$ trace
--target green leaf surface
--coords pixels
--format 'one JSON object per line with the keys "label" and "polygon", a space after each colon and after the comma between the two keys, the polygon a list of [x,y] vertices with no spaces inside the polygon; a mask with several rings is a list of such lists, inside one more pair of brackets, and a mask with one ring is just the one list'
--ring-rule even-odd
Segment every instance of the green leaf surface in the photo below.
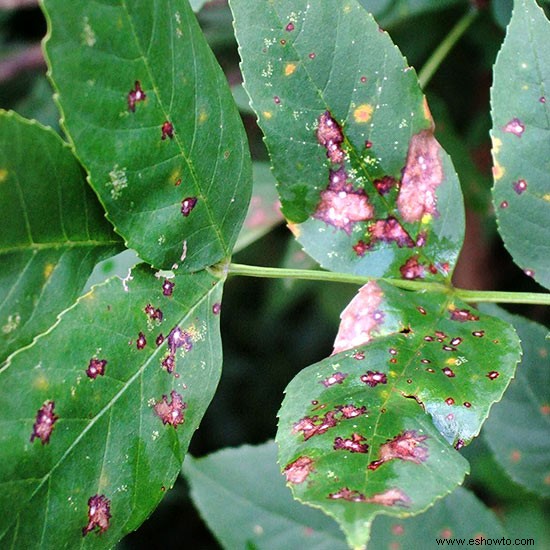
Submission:
{"label": "green leaf surface", "polygon": [[274,441],[258,446],[245,446],[234,449],[225,449],[201,459],[187,457],[183,466],[183,472],[191,487],[191,495],[203,518],[224,548],[253,548],[269,550],[285,550],[301,548],[314,548],[318,550],[342,550],[347,547],[342,533],[335,523],[327,519],[321,512],[304,506],[293,500],[277,465],[277,450]]}
{"label": "green leaf surface", "polygon": [[156,276],[149,268],[138,266],[126,280],[116,278],[96,287],[62,315],[55,327],[35,340],[33,345],[13,355],[0,373],[0,462],[0,547],[5,548],[107,548],[140,525],[175,481],[191,437],[201,419],[218,383],[221,367],[221,343],[219,333],[219,317],[222,283],[205,272],[178,275],[170,279]]}
{"label": "green leaf surface", "polygon": [[188,271],[198,270],[230,255],[248,206],[251,183],[251,169],[244,130],[225,78],[205,40],[186,0],[89,2],[85,0],[45,0],[43,4],[49,25],[46,53],[65,128],[80,160],[90,174],[90,181],[117,230],[144,260],[158,267],[171,268],[175,264]]}
{"label": "green leaf surface", "polygon": [[550,379],[548,371],[550,352],[550,342],[548,328],[518,316],[512,315],[495,306],[484,306],[484,310],[514,325],[522,342],[523,356],[515,377],[500,403],[496,405],[484,427],[483,434],[497,461],[512,479],[527,489],[543,497],[550,498]]}
{"label": "green leaf surface", "polygon": [[478,434],[492,404],[500,399],[513,374],[520,355],[519,341],[512,327],[501,321],[473,310],[450,295],[410,293],[373,281],[364,286],[344,311],[333,355],[299,373],[288,386],[281,410],[277,440],[280,447],[280,463],[296,498],[322,509],[340,522],[352,547],[360,547],[367,542],[372,519],[380,513],[400,517],[421,512],[461,483],[468,468],[467,462],[448,443],[459,449]]}
{"label": "green leaf surface", "polygon": [[[452,493],[437,503],[422,515],[404,519],[397,519],[385,516],[381,516],[374,521],[372,532],[372,541],[369,545],[369,550],[386,550],[390,548],[417,548],[421,540],[421,547],[426,550],[435,550],[443,545],[436,540],[447,539],[447,547],[450,543],[449,539],[464,539],[464,543],[459,545],[468,547],[468,541],[473,540],[471,546],[476,546],[475,539],[478,539],[477,546],[493,546],[493,542],[507,535],[494,513],[488,508],[469,491],[460,487]],[[481,537],[485,539],[492,539],[490,543],[481,543]]]}
{"label": "green leaf surface", "polygon": [[550,23],[534,0],[516,0],[511,22],[494,68],[494,79],[491,95],[493,126],[491,134],[493,143],[494,179],[493,197],[500,232],[506,247],[515,261],[527,274],[546,287],[550,289],[550,181],[547,176],[550,171],[550,92],[547,88],[550,77]]}
{"label": "green leaf surface", "polygon": [[433,136],[433,122],[416,76],[387,35],[355,0],[328,0],[321,3],[281,0],[257,2],[251,10],[248,0],[231,0],[240,50],[245,87],[249,94],[270,153],[284,214],[305,250],[327,269],[373,276],[434,279],[449,278],[463,239],[464,219],[460,187],[450,160]]}
{"label": "green leaf surface", "polygon": [[86,182],[81,168],[68,147],[52,130],[22,118],[15,113],[0,111],[0,217],[5,220],[0,237],[0,364],[15,350],[30,343],[33,337],[49,328],[55,321],[58,314],[75,302],[97,262],[121,249],[121,242],[105,219],[103,210]]}

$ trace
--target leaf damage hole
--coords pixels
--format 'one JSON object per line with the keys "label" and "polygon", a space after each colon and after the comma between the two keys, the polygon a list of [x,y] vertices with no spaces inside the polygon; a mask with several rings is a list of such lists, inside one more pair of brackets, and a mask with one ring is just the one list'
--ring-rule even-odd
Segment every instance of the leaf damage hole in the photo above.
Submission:
{"label": "leaf damage hole", "polygon": [[54,413],[55,405],[54,401],[50,400],[44,403],[37,412],[37,413],[30,440],[32,444],[35,438],[40,439],[42,444],[44,445],[48,443],[55,424],[59,417]]}
{"label": "leaf damage hole", "polygon": [[100,534],[104,533],[109,527],[110,520],[112,516],[110,512],[111,502],[105,495],[99,495],[97,494],[89,498],[88,503],[88,523],[82,530],[82,535],[85,536],[90,532],[97,528],[97,532]]}

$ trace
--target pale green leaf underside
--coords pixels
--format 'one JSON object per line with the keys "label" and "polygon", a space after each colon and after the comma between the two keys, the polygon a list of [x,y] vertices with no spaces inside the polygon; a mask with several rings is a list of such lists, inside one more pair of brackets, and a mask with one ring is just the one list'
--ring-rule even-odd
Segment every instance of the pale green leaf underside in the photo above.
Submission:
{"label": "pale green leaf underside", "polygon": [[170,268],[175,264],[188,271],[199,270],[229,256],[246,213],[251,188],[251,166],[243,127],[225,78],[205,40],[186,0],[86,1],[45,0],[43,4],[50,25],[46,53],[65,128],[80,160],[89,173],[91,182],[116,229],[144,260],[158,267]]}
{"label": "pale green leaf underside", "polygon": [[523,356],[515,377],[500,403],[495,406],[483,429],[483,434],[497,461],[512,479],[527,489],[547,499],[550,495],[550,377],[548,371],[550,352],[550,342],[547,328],[518,316],[511,315],[505,311],[494,306],[484,306],[484,310],[514,325],[522,342]]}
{"label": "pale green leaf underside", "polygon": [[[387,35],[355,0],[314,2],[283,0],[257,2],[251,10],[248,0],[231,0],[245,84],[266,140],[278,185],[283,213],[292,224],[292,229],[305,250],[327,269],[367,275],[412,278],[448,278],[455,264],[463,238],[464,220],[460,187],[450,159],[433,138],[433,123],[415,74]],[[329,124],[333,130],[320,130]]]}
{"label": "pale green leaf underside", "polygon": [[95,264],[104,257],[114,254],[122,248],[122,243],[106,220],[100,204],[86,183],[83,172],[69,148],[52,130],[22,118],[11,112],[0,111],[0,217],[4,221],[0,237],[0,364],[15,350],[30,343],[33,337],[47,329],[55,322],[57,315],[76,300]]}
{"label": "pale green leaf underside", "polygon": [[494,202],[500,233],[515,262],[530,276],[546,287],[550,289],[550,180],[548,176],[550,168],[550,23],[534,0],[516,0],[511,22],[494,68],[494,81],[491,93],[493,127],[492,131],[495,185],[493,191]]}
{"label": "pale green leaf underside", "polygon": [[[167,282],[145,267],[137,266],[128,280],[113,279],[96,287],[62,315],[57,325],[24,350],[12,356],[0,374],[0,462],[0,546],[10,548],[110,547],[144,521],[174,482],[193,432],[197,427],[214,393],[221,371],[221,343],[219,333],[219,317],[222,282],[205,273],[179,275]],[[103,534],[94,527],[83,537],[83,530],[89,523],[88,499],[99,495],[109,500],[111,519]],[[52,402],[56,418],[49,439],[44,435],[32,438],[32,433],[40,433],[39,411]],[[173,373],[168,373],[167,359],[173,355]]]}

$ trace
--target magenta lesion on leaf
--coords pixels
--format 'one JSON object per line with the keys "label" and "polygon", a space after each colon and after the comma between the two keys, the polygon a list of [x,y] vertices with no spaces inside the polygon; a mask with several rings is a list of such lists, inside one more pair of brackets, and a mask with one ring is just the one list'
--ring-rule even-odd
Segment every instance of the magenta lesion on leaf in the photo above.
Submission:
{"label": "magenta lesion on leaf", "polygon": [[384,316],[380,308],[384,294],[378,284],[374,281],[370,281],[359,289],[358,293],[343,311],[341,315],[341,320],[339,328],[334,344],[333,354],[354,348],[367,343],[372,339],[372,335],[376,330],[384,321]]}
{"label": "magenta lesion on leaf", "polygon": [[111,501],[104,495],[99,495],[97,494],[89,498],[88,503],[88,523],[82,530],[82,535],[85,536],[92,531],[97,528],[97,533],[102,534],[109,528],[111,516],[110,507],[111,509]]}
{"label": "magenta lesion on leaf", "polygon": [[149,320],[154,321],[156,321],[160,323],[163,319],[163,313],[159,308],[155,308],[151,303],[149,303],[145,306],[144,310]]}
{"label": "magenta lesion on leaf", "polygon": [[480,317],[472,313],[471,310],[465,308],[461,309],[456,308],[454,307],[449,307],[450,317],[451,320],[461,322],[478,321]]}
{"label": "magenta lesion on leaf", "polygon": [[145,100],[147,96],[143,90],[142,90],[140,81],[136,80],[134,84],[134,88],[128,93],[127,100],[128,104],[128,108],[131,112],[135,112],[136,104],[140,102]]}
{"label": "magenta lesion on leaf", "polygon": [[171,398],[169,403],[167,395],[163,395],[161,400],[155,403],[154,410],[157,415],[162,421],[164,425],[169,424],[175,428],[179,425],[184,423],[184,410],[187,409],[187,403],[184,402],[182,396],[173,389],[170,394]]}
{"label": "magenta lesion on leaf", "polygon": [[168,279],[164,279],[163,283],[162,284],[162,291],[163,295],[167,297],[171,297],[173,295],[173,291],[176,284]]}
{"label": "magenta lesion on leaf", "polygon": [[173,139],[174,135],[174,129],[173,125],[170,121],[166,120],[162,125],[161,130],[161,138],[164,142],[164,140],[168,139],[166,138]]}
{"label": "magenta lesion on leaf", "polygon": [[425,277],[425,265],[419,261],[419,255],[413,255],[399,268],[401,276],[404,279],[412,280],[417,279],[421,279]]}
{"label": "magenta lesion on leaf", "polygon": [[325,387],[329,387],[335,384],[342,384],[345,379],[347,378],[348,374],[346,373],[339,372],[335,372],[334,374],[321,381],[321,382]]}
{"label": "magenta lesion on leaf", "polygon": [[408,506],[410,502],[410,498],[402,491],[396,488],[392,488],[380,493],[375,494],[371,497],[367,497],[361,492],[345,487],[334,493],[330,493],[328,496],[329,499],[336,500],[340,499],[351,502],[358,502],[376,504],[387,506],[396,506],[394,505]]}
{"label": "magenta lesion on leaf", "polygon": [[144,349],[147,344],[147,341],[145,335],[141,330],[136,341],[136,346],[138,350],[140,350]]}
{"label": "magenta lesion on leaf", "polygon": [[377,371],[372,371],[368,370],[367,373],[360,376],[360,380],[364,383],[370,387],[375,387],[379,384],[387,384],[387,374]]}
{"label": "magenta lesion on leaf", "polygon": [[411,248],[415,246],[414,242],[398,220],[395,217],[391,216],[386,219],[380,219],[369,225],[367,229],[370,236],[370,242],[371,246],[377,242],[394,243],[400,248],[407,247]]}
{"label": "magenta lesion on leaf", "polygon": [[90,359],[88,366],[86,370],[86,374],[89,378],[94,379],[105,374],[105,368],[107,364],[107,360],[103,359],[99,359],[94,357]]}
{"label": "magenta lesion on leaf", "polygon": [[314,471],[314,460],[306,456],[301,456],[290,463],[284,468],[283,472],[288,483],[298,484],[302,483],[306,480],[310,473]]}
{"label": "magenta lesion on leaf", "polygon": [[408,223],[420,222],[425,215],[437,215],[436,209],[437,201],[436,190],[443,181],[444,175],[440,154],[441,147],[430,130],[424,130],[412,136],[409,146],[406,163],[402,176],[400,189],[397,199],[397,206],[402,219]]}
{"label": "magenta lesion on leaf", "polygon": [[356,433],[353,433],[350,438],[336,437],[334,441],[333,448],[335,450],[343,450],[348,451],[354,453],[368,453],[369,446],[366,442],[366,438],[360,434]]}
{"label": "magenta lesion on leaf", "polygon": [[389,461],[396,459],[413,462],[419,464],[426,461],[428,457],[428,449],[423,442],[429,437],[425,435],[419,435],[416,430],[407,430],[390,440],[380,446],[379,459],[372,462],[368,465],[368,470],[376,470],[383,464]]}
{"label": "magenta lesion on leaf", "polygon": [[55,405],[54,401],[48,399],[37,412],[35,421],[30,439],[31,444],[37,437],[43,445],[48,444],[55,424],[59,417],[54,413]]}
{"label": "magenta lesion on leaf", "polygon": [[197,204],[198,199],[195,197],[187,197],[182,201],[181,206],[181,212],[184,217],[188,217]]}
{"label": "magenta lesion on leaf", "polygon": [[327,150],[327,156],[332,164],[341,164],[344,160],[344,152],[341,145],[344,140],[344,137],[340,126],[337,122],[331,115],[329,111],[326,111],[319,116],[316,134],[318,143]]}
{"label": "magenta lesion on leaf", "polygon": [[525,130],[525,124],[518,118],[514,116],[503,128],[504,133],[512,133],[518,137],[522,136]]}

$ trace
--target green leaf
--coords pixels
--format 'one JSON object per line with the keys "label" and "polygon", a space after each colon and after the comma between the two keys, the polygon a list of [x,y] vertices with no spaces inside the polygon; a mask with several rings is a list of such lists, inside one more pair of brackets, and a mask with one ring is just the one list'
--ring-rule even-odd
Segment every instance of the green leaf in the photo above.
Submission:
{"label": "green leaf", "polygon": [[341,550],[346,548],[343,535],[335,524],[318,511],[301,505],[292,499],[277,466],[277,452],[275,443],[269,442],[259,446],[245,446],[235,449],[225,449],[201,459],[187,457],[183,466],[183,472],[191,487],[191,497],[211,530],[224,548],[265,548],[271,550],[285,550],[299,548],[314,548],[318,550]]}
{"label": "green leaf", "polygon": [[522,342],[523,356],[515,377],[500,403],[496,405],[484,427],[483,434],[497,461],[512,479],[527,489],[543,497],[550,497],[550,437],[550,380],[547,370],[550,353],[550,342],[547,328],[518,316],[512,315],[495,306],[484,306],[484,310],[514,325]]}
{"label": "green leaf", "polygon": [[80,160],[90,174],[90,181],[117,230],[144,260],[158,267],[171,268],[175,264],[188,271],[198,270],[230,255],[245,215],[250,195],[251,169],[244,130],[225,78],[205,40],[187,1],[152,2],[145,1],[97,3],[85,1],[44,0],[44,6],[49,25],[46,53],[65,128]]}
{"label": "green leaf", "polygon": [[450,160],[433,136],[433,122],[415,74],[389,38],[356,0],[318,2],[279,0],[251,4],[246,0],[231,0],[245,84],[264,134],[278,183],[283,212],[305,250],[327,269],[367,275],[433,279],[449,278],[462,242],[464,225],[461,191]]}
{"label": "green leaf", "polygon": [[466,546],[470,539],[478,539],[478,545],[482,545],[480,538],[496,540],[506,536],[506,532],[493,512],[489,509],[469,491],[460,487],[452,493],[437,503],[425,513],[419,516],[399,520],[383,516],[376,519],[372,531],[372,542],[369,546],[369,550],[384,550],[397,547],[406,549],[418,547],[418,541],[422,541],[421,547],[426,550],[441,548],[442,544],[437,544],[437,539],[465,539]]}
{"label": "green leaf", "polygon": [[512,18],[505,40],[497,59],[494,70],[494,79],[491,95],[493,126],[492,132],[495,187],[493,195],[499,229],[506,247],[515,261],[527,274],[546,287],[550,289],[550,183],[548,179],[550,168],[550,96],[545,87],[550,78],[550,24],[534,0],[516,0]]}
{"label": "green leaf", "polygon": [[384,514],[400,517],[421,512],[461,483],[468,469],[467,462],[448,443],[459,449],[478,434],[492,404],[500,399],[513,374],[520,355],[519,341],[512,327],[501,321],[473,310],[450,295],[410,293],[371,280],[344,311],[333,355],[299,373],[288,386],[281,410],[277,440],[280,447],[280,463],[296,498],[324,510],[342,525],[351,546],[362,547],[369,537],[370,525],[375,515]]}
{"label": "green leaf", "polygon": [[0,216],[5,221],[0,236],[0,365],[15,350],[30,343],[33,337],[49,328],[55,322],[57,314],[75,302],[96,263],[103,258],[115,254],[123,245],[104,217],[102,208],[86,183],[81,169],[68,147],[52,130],[22,118],[14,113],[0,110]]}
{"label": "green leaf", "polygon": [[[34,341],[33,345],[13,355],[0,373],[0,462],[0,546],[8,548],[41,548],[112,547],[120,538],[140,525],[172,485],[179,471],[192,434],[197,427],[216,388],[221,371],[221,343],[219,335],[219,316],[222,282],[206,273],[182,274],[168,280],[139,265],[126,280],[115,278],[93,289],[62,315],[57,325]],[[90,508],[96,503],[96,516]]]}

